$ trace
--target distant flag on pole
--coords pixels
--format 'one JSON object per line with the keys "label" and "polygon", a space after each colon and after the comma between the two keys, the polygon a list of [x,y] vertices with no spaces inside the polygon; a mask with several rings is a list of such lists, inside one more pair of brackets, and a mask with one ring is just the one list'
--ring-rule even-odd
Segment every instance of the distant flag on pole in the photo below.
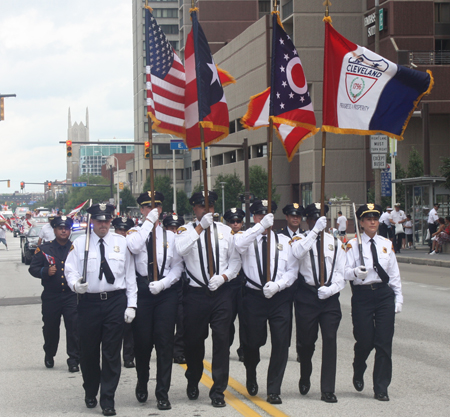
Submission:
{"label": "distant flag on pole", "polygon": [[247,112],[240,122],[247,129],[257,129],[264,126],[269,126],[269,118],[272,118],[274,126],[286,152],[288,160],[291,161],[302,141],[318,132],[320,129],[316,128],[316,121],[307,83],[300,58],[292,41],[285,31],[279,18],[279,12],[272,12],[273,22],[273,36],[271,70],[271,86],[263,92],[251,97]]}
{"label": "distant flag on pole", "polygon": [[192,29],[188,36],[185,51],[186,89],[185,104],[186,126],[186,143],[189,149],[201,146],[200,125],[203,127],[205,144],[217,142],[229,135],[229,120],[228,109],[222,85],[221,77],[213,59],[207,40],[197,18],[197,8],[191,9]]}
{"label": "distant flag on pole", "polygon": [[403,141],[403,135],[410,118],[423,96],[430,93],[434,83],[431,71],[423,72],[398,65],[367,49],[351,42],[338,33],[332,26],[330,17],[325,17],[325,35],[323,101],[323,123],[322,130],[335,133],[364,135],[382,133]]}
{"label": "distant flag on pole", "polygon": [[[8,222],[8,219],[4,217],[4,216],[0,214],[0,220],[4,221],[5,222],[4,224],[9,231],[13,231],[13,229]],[[0,224],[1,227],[3,225],[1,224]]]}
{"label": "distant flag on pole", "polygon": [[145,33],[146,67],[147,110],[153,122],[153,129],[161,133],[166,133],[173,134],[184,139],[185,137],[185,71],[182,63],[152,14],[152,9],[146,5],[145,10]]}
{"label": "distant flag on pole", "polygon": [[80,211],[88,201],[87,199],[85,202],[77,206],[69,213],[68,213],[67,217],[71,217],[72,218]]}

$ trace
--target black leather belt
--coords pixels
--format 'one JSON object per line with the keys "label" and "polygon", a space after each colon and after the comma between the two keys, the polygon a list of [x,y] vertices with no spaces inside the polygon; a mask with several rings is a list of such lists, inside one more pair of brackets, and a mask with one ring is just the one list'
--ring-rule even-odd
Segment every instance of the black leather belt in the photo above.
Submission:
{"label": "black leather belt", "polygon": [[108,292],[92,293],[79,294],[79,298],[81,299],[86,298],[84,299],[93,300],[104,301],[109,299],[118,295],[124,294],[127,291],[124,289],[120,289],[122,290],[117,290]]}
{"label": "black leather belt", "polygon": [[382,288],[383,288],[388,284],[384,283],[375,283],[371,284],[355,285],[351,281],[351,286],[352,290],[357,290],[355,291],[364,290],[376,290]]}

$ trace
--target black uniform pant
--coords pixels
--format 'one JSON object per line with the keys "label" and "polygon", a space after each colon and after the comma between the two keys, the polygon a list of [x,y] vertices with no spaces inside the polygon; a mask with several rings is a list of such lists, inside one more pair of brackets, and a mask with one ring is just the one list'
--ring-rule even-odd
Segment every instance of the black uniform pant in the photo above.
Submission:
{"label": "black uniform pant", "polygon": [[355,378],[362,380],[365,371],[367,367],[366,361],[371,351],[375,348],[375,358],[373,376],[374,393],[387,393],[387,389],[391,381],[392,373],[392,343],[394,331],[395,315],[395,298],[394,291],[387,285],[381,287],[375,290],[371,290],[369,286],[361,285],[363,286],[352,286],[352,310],[353,332],[356,342],[354,348],[355,355],[353,365]]}
{"label": "black uniform pant", "polygon": [[386,237],[384,238],[389,238],[388,227],[384,222],[379,224],[378,233],[381,236]]}
{"label": "black uniform pant", "polygon": [[44,290],[41,296],[42,304],[42,317],[43,323],[44,349],[46,357],[52,358],[56,355],[58,347],[60,335],[60,329],[61,315],[63,318],[66,331],[66,349],[68,357],[67,362],[68,366],[78,365],[80,358],[77,330],[77,295],[67,288],[67,292],[55,293]]}
{"label": "black uniform pant", "polygon": [[79,297],[78,310],[78,318],[81,355],[80,363],[82,372],[86,397],[92,398],[96,396],[100,386],[100,404],[102,408],[114,407],[114,396],[120,378],[121,368],[121,361],[120,354],[122,342],[124,322],[124,313],[127,306],[127,301],[125,290],[115,291],[113,296],[108,295],[108,300],[100,300],[100,294],[86,294]]}
{"label": "black uniform pant", "polygon": [[239,346],[237,350],[239,355],[243,354],[243,346],[244,342],[245,334],[242,322],[242,292],[243,288],[242,284],[242,280],[239,275],[230,282],[232,302],[232,316],[231,321],[229,341],[230,348],[234,341],[235,331],[235,325],[234,323],[237,316],[239,319]]}
{"label": "black uniform pant", "polygon": [[249,288],[245,288],[243,300],[243,310],[242,314],[243,318],[245,335],[244,354],[244,363],[247,373],[247,379],[252,378],[256,379],[256,368],[260,360],[260,347],[265,345],[267,340],[267,323],[269,324],[271,337],[271,344],[272,346],[267,377],[267,394],[281,394],[281,386],[288,358],[290,338],[290,334],[292,327],[292,293],[289,288],[277,293],[272,298],[267,299],[261,290],[254,290]]}
{"label": "black uniform pant", "polygon": [[337,357],[337,332],[342,316],[338,293],[324,300],[319,299],[316,292],[312,291],[304,285],[299,285],[294,297],[294,301],[297,327],[297,342],[300,346],[300,380],[304,383],[309,383],[312,370],[312,359],[315,349],[315,343],[318,337],[319,324],[321,329],[322,343],[321,389],[321,392],[335,392],[336,367]]}
{"label": "black uniform pant", "polygon": [[122,354],[124,362],[129,362],[134,360],[134,344],[132,328],[132,324],[126,323],[125,322],[124,327],[123,339]]}
{"label": "black uniform pant", "polygon": [[229,338],[232,310],[231,291],[229,284],[225,283],[210,295],[206,292],[206,288],[197,288],[190,286],[183,296],[185,354],[187,365],[186,376],[189,386],[197,386],[202,376],[203,370],[203,361],[205,354],[205,341],[208,336],[208,324],[211,328],[213,345],[212,364],[212,378],[214,382],[209,393],[210,398],[224,399],[224,392],[227,387],[229,374]]}
{"label": "black uniform pant", "polygon": [[174,358],[184,356],[184,343],[183,339],[184,331],[184,327],[183,320],[184,322],[183,305],[182,303],[183,299],[183,288],[181,279],[173,286],[176,288],[178,297],[177,306],[176,331],[174,338],[174,342],[173,355]]}
{"label": "black uniform pant", "polygon": [[150,357],[154,346],[157,356],[156,366],[156,384],[155,395],[158,400],[167,400],[170,387],[172,367],[172,359],[174,334],[177,311],[177,307],[178,295],[176,289],[172,287],[163,291],[156,295],[151,294],[149,291],[144,295],[140,289],[138,296],[136,318],[132,321],[137,376],[139,385],[146,388],[149,379]]}

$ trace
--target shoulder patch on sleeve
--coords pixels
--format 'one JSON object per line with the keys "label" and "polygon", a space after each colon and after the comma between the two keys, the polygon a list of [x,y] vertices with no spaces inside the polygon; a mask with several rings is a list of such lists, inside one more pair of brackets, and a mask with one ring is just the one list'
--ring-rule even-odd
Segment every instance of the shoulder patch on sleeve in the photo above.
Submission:
{"label": "shoulder patch on sleeve", "polygon": [[40,252],[40,248],[38,247],[37,247],[34,253],[35,254],[39,253]]}
{"label": "shoulder patch on sleeve", "polygon": [[292,245],[292,243],[298,240],[300,240],[303,238],[300,236],[295,236],[289,241],[289,245]]}
{"label": "shoulder patch on sleeve", "polygon": [[127,232],[127,236],[128,235],[134,232],[137,232],[137,230],[131,229]]}
{"label": "shoulder patch on sleeve", "polygon": [[347,253],[352,247],[353,246],[349,243],[347,243],[346,247],[345,251],[346,250]]}
{"label": "shoulder patch on sleeve", "polygon": [[181,226],[181,228],[180,226],[177,230],[177,234],[180,234],[187,230],[186,228]]}
{"label": "shoulder patch on sleeve", "polygon": [[69,251],[70,253],[73,249],[74,251],[74,245],[72,244],[70,249]]}

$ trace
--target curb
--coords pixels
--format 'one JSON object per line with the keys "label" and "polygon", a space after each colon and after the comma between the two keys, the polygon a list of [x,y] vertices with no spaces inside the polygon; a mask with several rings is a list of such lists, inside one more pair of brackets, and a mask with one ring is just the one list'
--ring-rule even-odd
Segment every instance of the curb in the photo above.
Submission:
{"label": "curb", "polygon": [[403,263],[421,265],[433,266],[450,268],[450,261],[431,259],[415,258],[409,257],[397,256],[397,262],[399,263]]}

